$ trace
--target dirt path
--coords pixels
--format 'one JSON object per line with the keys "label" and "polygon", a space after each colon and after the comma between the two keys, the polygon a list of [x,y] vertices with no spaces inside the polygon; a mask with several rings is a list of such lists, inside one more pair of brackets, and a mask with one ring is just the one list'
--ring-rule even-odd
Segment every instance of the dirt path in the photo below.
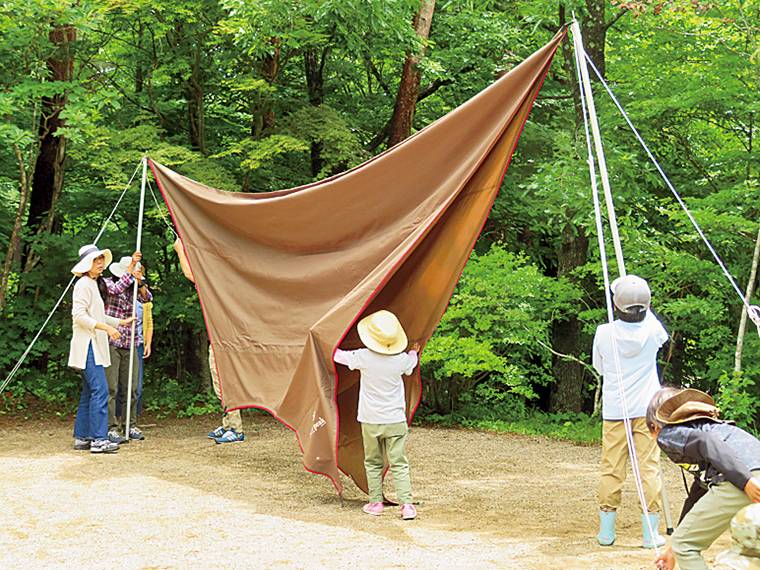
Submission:
{"label": "dirt path", "polygon": [[[612,548],[597,545],[598,517],[595,498],[600,450],[528,436],[413,427],[408,442],[413,488],[420,515],[415,521],[402,521],[397,508],[388,508],[382,517],[370,517],[360,511],[366,497],[345,479],[345,507],[328,479],[304,471],[294,434],[267,415],[244,415],[247,425],[258,424],[258,429],[247,429],[245,443],[217,445],[205,437],[217,419],[145,420],[146,441],[129,443],[117,454],[99,456],[73,450],[72,421],[0,426],[0,505],[0,568],[57,569],[328,569],[403,568],[428,569],[652,569],[653,552],[641,549],[640,517],[630,476],[624,492],[624,508],[618,513],[618,539]],[[675,468],[668,463],[666,472],[674,517],[683,501],[683,484]],[[727,533],[708,552],[708,561],[730,544]]]}

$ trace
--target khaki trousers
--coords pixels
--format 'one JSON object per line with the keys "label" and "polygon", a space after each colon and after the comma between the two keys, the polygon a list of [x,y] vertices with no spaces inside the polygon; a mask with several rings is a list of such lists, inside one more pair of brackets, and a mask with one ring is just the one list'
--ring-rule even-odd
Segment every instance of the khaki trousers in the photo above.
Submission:
{"label": "khaki trousers", "polygon": [[[243,427],[240,410],[236,410],[229,412],[223,412],[222,421],[222,427],[225,431],[232,430],[239,434],[243,434]],[[212,348],[211,344],[209,344],[209,366],[212,379],[212,383],[215,394],[221,403],[221,394],[215,357]]]}
{"label": "khaki trousers", "polygon": [[[710,486],[708,491],[692,508],[679,524],[671,538],[671,547],[678,566],[681,570],[708,570],[708,566],[700,553],[708,549],[712,544],[729,526],[732,519],[737,513],[741,509],[752,502],[744,491],[739,489],[729,482],[725,482]],[[753,474],[756,478],[760,478],[760,470],[754,470]]]}
{"label": "khaki trousers", "polygon": [[408,462],[405,452],[405,441],[408,431],[408,426],[406,422],[390,424],[375,424],[361,423],[364,448],[364,464],[367,477],[370,503],[383,502],[382,482],[385,465],[384,454],[387,459],[393,477],[398,503],[403,504],[412,504],[412,496]]}
{"label": "khaki trousers", "polygon": [[[600,510],[607,512],[616,511],[621,503],[622,487],[627,475],[627,465],[629,454],[624,421],[603,421],[603,440],[599,497]],[[660,501],[661,481],[659,477],[659,463],[660,451],[655,439],[651,435],[646,425],[645,418],[631,418],[631,425],[642,483],[649,513],[658,513],[660,509]]]}
{"label": "khaki trousers", "polygon": [[[122,423],[126,423],[124,417],[126,412],[131,348],[117,347],[109,344],[111,365],[105,368],[105,373],[109,389],[108,408],[108,431],[118,431],[119,427],[115,418],[115,403],[117,391],[121,392],[122,414]],[[137,394],[139,386],[139,354],[135,348],[132,366],[132,389],[130,415],[129,421],[130,429],[135,426],[137,414]]]}

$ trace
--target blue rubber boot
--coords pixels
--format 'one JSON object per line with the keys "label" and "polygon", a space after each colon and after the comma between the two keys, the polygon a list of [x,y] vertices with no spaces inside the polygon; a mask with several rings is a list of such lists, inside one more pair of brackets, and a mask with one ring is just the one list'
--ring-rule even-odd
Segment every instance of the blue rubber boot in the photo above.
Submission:
{"label": "blue rubber boot", "polygon": [[[665,545],[667,541],[666,538],[659,534],[658,527],[660,515],[658,514],[642,514],[643,540],[643,547],[649,549],[655,548],[655,542],[657,547]],[[654,541],[652,540],[646,518],[648,515],[655,538]]]}
{"label": "blue rubber boot", "polygon": [[608,546],[613,544],[616,538],[615,529],[615,522],[616,512],[612,511],[610,512],[600,511],[600,531],[598,535],[598,543],[603,546]]}

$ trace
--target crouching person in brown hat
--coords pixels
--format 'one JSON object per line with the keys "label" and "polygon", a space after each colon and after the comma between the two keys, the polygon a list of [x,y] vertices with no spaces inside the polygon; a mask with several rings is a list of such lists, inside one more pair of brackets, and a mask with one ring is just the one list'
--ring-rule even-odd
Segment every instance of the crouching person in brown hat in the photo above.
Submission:
{"label": "crouching person in brown hat", "polygon": [[648,407],[646,421],[661,450],[675,463],[680,465],[693,474],[695,478],[683,507],[679,523],[668,547],[654,561],[661,567],[672,570],[676,563],[683,570],[707,570],[708,566],[701,554],[728,528],[732,518],[740,509],[753,502],[760,502],[760,441],[731,422],[717,419],[718,411],[712,398],[699,390],[687,389],[663,388],[656,393]]}
{"label": "crouching person in brown hat", "polygon": [[381,310],[361,320],[357,327],[360,339],[367,348],[351,351],[336,350],[334,357],[335,362],[361,371],[357,419],[361,423],[365,458],[364,463],[369,489],[369,503],[362,508],[366,514],[379,515],[383,513],[382,479],[384,468],[383,449],[387,456],[401,509],[402,519],[414,519],[418,513],[413,505],[408,463],[405,451],[405,441],[408,431],[404,385],[402,375],[410,375],[417,364],[419,346],[416,342],[408,353],[404,353],[408,343],[406,335],[396,316],[389,311]]}

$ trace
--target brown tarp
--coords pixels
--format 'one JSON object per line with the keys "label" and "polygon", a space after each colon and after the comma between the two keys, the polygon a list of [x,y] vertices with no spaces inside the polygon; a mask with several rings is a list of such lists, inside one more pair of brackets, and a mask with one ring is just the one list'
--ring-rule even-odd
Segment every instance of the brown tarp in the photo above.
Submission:
{"label": "brown tarp", "polygon": [[[151,167],[176,224],[190,262],[216,358],[225,408],[263,407],[297,433],[307,470],[327,475],[342,493],[339,469],[352,478],[359,488],[367,491],[360,428],[356,418],[359,374],[332,363],[335,348],[354,349],[361,346],[354,325],[360,318],[382,308],[397,314],[411,343],[428,341],[441,317],[488,214],[521,131],[563,34],[563,30],[548,44],[477,96],[410,138],[360,166],[329,179],[298,188],[268,193],[249,194],[218,191],[186,178],[151,160]],[[406,381],[407,413],[410,419],[419,402],[421,386],[418,368]]]}

